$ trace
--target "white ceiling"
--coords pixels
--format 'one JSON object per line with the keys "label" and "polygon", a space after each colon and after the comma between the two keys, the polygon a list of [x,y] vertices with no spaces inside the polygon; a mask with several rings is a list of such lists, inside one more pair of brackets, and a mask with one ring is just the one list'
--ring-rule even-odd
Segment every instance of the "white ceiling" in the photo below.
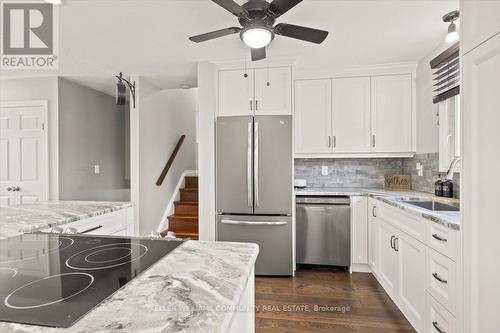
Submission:
{"label": "white ceiling", "polygon": [[[112,77],[100,83],[114,82],[112,75],[120,71],[146,76],[156,85],[163,88],[176,88],[184,84],[196,85],[196,63],[203,60],[214,59],[243,58],[247,51],[237,35],[229,36],[199,44],[188,41],[189,36],[237,25],[237,19],[220,7],[208,0],[66,0],[60,7],[60,75],[78,77],[78,82],[93,81],[89,76]],[[329,30],[330,34],[324,44],[318,45],[278,36],[271,45],[268,52],[269,56],[300,56],[300,69],[313,69],[401,62],[416,62],[438,46],[445,37],[447,25],[440,20],[443,14],[458,7],[458,1],[438,0],[305,0],[277,21]]]}

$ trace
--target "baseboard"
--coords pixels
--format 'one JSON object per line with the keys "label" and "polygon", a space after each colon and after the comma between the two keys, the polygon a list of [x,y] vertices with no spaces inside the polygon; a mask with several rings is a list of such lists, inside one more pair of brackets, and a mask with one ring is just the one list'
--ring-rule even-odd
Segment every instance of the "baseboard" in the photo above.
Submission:
{"label": "baseboard", "polygon": [[371,273],[372,271],[368,264],[352,264],[350,268],[351,273],[352,272],[356,272]]}
{"label": "baseboard", "polygon": [[180,199],[180,190],[184,185],[186,175],[187,176],[198,176],[198,170],[187,170],[182,173],[174,190],[162,217],[157,228],[157,232],[161,232],[168,229],[168,217],[174,213],[174,202]]}

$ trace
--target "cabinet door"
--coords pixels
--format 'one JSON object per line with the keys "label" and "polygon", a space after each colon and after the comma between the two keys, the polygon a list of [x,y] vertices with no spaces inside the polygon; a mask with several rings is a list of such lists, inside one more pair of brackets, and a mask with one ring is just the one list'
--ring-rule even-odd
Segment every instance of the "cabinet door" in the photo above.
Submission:
{"label": "cabinet door", "polygon": [[390,225],[384,221],[379,219],[378,222],[378,237],[377,241],[379,266],[378,264],[378,273],[379,281],[387,292],[392,298],[396,297],[398,288],[398,275],[399,271],[398,266],[398,253],[393,248],[394,240],[396,236],[396,230]]}
{"label": "cabinet door", "polygon": [[370,77],[361,77],[359,78],[341,78],[332,80],[332,91],[333,151],[340,153],[347,153],[370,152],[371,129],[370,124],[371,117],[370,110]]}
{"label": "cabinet door", "polygon": [[399,262],[398,266],[399,270],[398,287],[398,302],[402,311],[413,326],[419,331],[423,331],[425,323],[425,296],[426,290],[425,285],[426,279],[425,245],[413,238],[401,232],[399,232],[395,241],[395,247],[398,254],[398,258]]}
{"label": "cabinet door", "polygon": [[238,70],[227,70],[219,71],[218,96],[218,116],[225,116],[253,115],[254,104],[253,106],[254,71],[251,69],[247,71],[247,77],[245,77],[245,71],[240,69]]}
{"label": "cabinet door", "polygon": [[461,34],[461,50],[464,54],[494,35],[500,32],[500,0],[462,0],[460,12]]}
{"label": "cabinet door", "polygon": [[490,176],[492,167],[500,164],[498,149],[500,145],[500,86],[498,82],[500,70],[500,34],[463,56],[463,112],[463,173],[463,186],[468,189],[463,193],[463,227],[460,231],[463,236],[464,271],[465,307],[465,325],[464,332],[495,332],[500,326],[500,317],[495,309],[500,308],[500,290],[498,286],[498,278],[500,271],[500,262],[497,257],[500,252],[498,213],[498,188],[500,184],[499,178]]}
{"label": "cabinet door", "polygon": [[291,68],[287,67],[282,67],[280,68],[270,68],[269,71],[266,69],[255,69],[255,115],[292,115],[291,106],[291,81]]}
{"label": "cabinet door", "polygon": [[300,80],[295,82],[295,153],[329,153],[332,151],[331,144],[331,79],[321,79],[319,80]]}
{"label": "cabinet door", "polygon": [[351,199],[351,206],[352,210],[351,219],[352,233],[351,231],[352,263],[361,264],[368,264],[368,234],[367,197],[361,197],[353,196]]}
{"label": "cabinet door", "polygon": [[378,239],[378,221],[376,217],[376,203],[374,199],[368,199],[368,209],[367,213],[368,217],[368,262],[372,271],[376,276],[378,273],[378,255],[377,251]]}
{"label": "cabinet door", "polygon": [[371,98],[372,124],[372,152],[378,152],[395,153],[412,152],[412,139],[413,135],[412,130],[412,75],[402,75],[380,76],[371,78]]}

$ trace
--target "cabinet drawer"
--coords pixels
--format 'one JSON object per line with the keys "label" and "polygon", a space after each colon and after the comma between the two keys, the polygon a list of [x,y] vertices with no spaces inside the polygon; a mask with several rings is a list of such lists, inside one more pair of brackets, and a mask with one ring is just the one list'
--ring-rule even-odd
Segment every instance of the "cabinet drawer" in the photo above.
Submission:
{"label": "cabinet drawer", "polygon": [[428,222],[427,227],[426,236],[427,244],[435,250],[448,257],[456,261],[458,251],[457,247],[458,243],[458,231],[449,228],[433,222]]}
{"label": "cabinet drawer", "polygon": [[418,240],[425,240],[425,224],[422,220],[417,217],[404,212],[402,209],[389,205],[378,200],[374,213],[377,218],[384,220],[390,223],[400,230],[417,239]]}
{"label": "cabinet drawer", "polygon": [[425,332],[432,333],[453,333],[457,332],[456,327],[456,321],[455,317],[442,306],[429,294],[427,294],[427,307],[429,312],[427,317],[428,321]]}
{"label": "cabinet drawer", "polygon": [[455,315],[457,298],[457,282],[456,265],[453,261],[432,249],[428,247],[426,253],[427,268],[426,287],[429,294],[430,294],[442,305],[453,314]]}

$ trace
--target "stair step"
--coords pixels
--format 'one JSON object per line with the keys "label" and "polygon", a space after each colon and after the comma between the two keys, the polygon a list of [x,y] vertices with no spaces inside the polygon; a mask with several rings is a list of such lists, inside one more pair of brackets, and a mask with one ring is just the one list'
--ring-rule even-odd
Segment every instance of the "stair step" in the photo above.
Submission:
{"label": "stair step", "polygon": [[186,176],[185,179],[185,188],[198,188],[198,176]]}
{"label": "stair step", "polygon": [[183,188],[181,189],[180,190],[180,197],[181,201],[198,201],[198,189],[196,188]]}
{"label": "stair step", "polygon": [[[179,238],[189,238],[193,240],[198,240],[198,236],[199,238],[197,231],[196,233],[185,231],[180,231],[176,233],[176,237]],[[167,234],[168,230],[166,230],[162,232],[159,234],[164,238]]]}
{"label": "stair step", "polygon": [[198,216],[198,202],[196,201],[176,201],[175,203],[174,201],[175,209],[175,215],[183,215],[194,216]]}
{"label": "stair step", "polygon": [[178,232],[187,232],[198,233],[198,216],[178,215],[172,215],[168,217],[169,225],[169,231]]}

